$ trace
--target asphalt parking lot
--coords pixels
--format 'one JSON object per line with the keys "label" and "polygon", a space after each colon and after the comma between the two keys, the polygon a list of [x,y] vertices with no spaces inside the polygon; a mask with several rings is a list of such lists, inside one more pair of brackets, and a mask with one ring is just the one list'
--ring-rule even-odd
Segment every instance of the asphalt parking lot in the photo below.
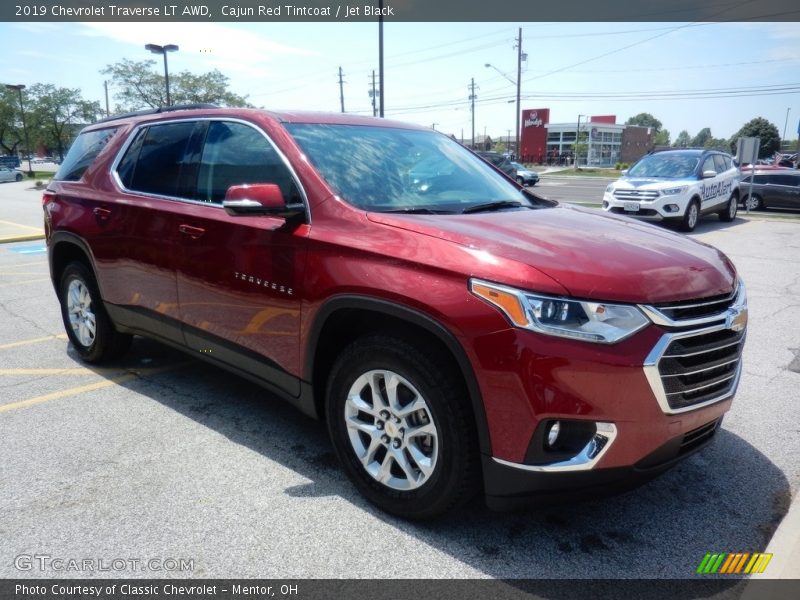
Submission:
{"label": "asphalt parking lot", "polygon": [[[624,496],[514,513],[490,513],[478,501],[431,524],[410,524],[376,511],[357,493],[338,468],[323,425],[306,418],[253,384],[140,337],[126,358],[101,369],[83,366],[66,341],[55,295],[49,280],[42,240],[0,243],[0,507],[0,578],[97,576],[94,572],[56,571],[51,560],[28,565],[19,556],[45,555],[66,560],[124,561],[124,568],[101,574],[124,577],[441,578],[691,578],[706,552],[763,552],[800,484],[800,405],[797,391],[800,380],[800,221],[771,220],[755,216],[725,224],[714,218],[703,219],[692,237],[719,247],[733,259],[748,285],[750,322],[739,394],[714,443],[650,484]],[[0,220],[34,227],[41,196],[25,183],[0,186]]]}

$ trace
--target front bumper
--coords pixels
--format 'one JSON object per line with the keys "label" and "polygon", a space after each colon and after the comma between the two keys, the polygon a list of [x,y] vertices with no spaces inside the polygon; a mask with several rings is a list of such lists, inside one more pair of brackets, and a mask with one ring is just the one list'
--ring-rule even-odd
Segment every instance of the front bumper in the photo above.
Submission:
{"label": "front bumper", "polygon": [[670,439],[632,465],[586,470],[566,470],[562,472],[529,470],[524,467],[510,465],[488,456],[482,456],[486,505],[493,510],[504,510],[533,505],[546,506],[561,502],[601,498],[631,490],[643,485],[710,443],[719,429],[722,421],[721,415],[701,426]]}
{"label": "front bumper", "polygon": [[[499,498],[517,499],[573,497],[588,492],[594,495],[633,488],[652,478],[710,441],[724,413],[731,407],[742,363],[716,357],[715,350],[701,335],[719,336],[726,326],[694,329],[698,340],[688,354],[709,353],[715,364],[709,369],[686,366],[688,381],[680,387],[669,387],[666,401],[661,376],[672,379],[674,370],[659,374],[659,363],[666,347],[692,332],[677,333],[673,330],[654,325],[614,345],[601,345],[551,337],[516,329],[505,330],[473,340],[474,359],[480,366],[476,370],[483,395],[493,455],[483,457],[485,492],[490,505],[500,507],[506,503]],[[553,422],[592,424],[598,442],[585,436],[573,453],[559,456],[543,452],[542,433]],[[713,344],[734,348],[729,340],[712,338]],[[734,376],[718,375],[716,370],[735,369]],[[691,379],[698,377],[707,377],[713,387]],[[732,341],[743,345],[744,333]]]}
{"label": "front bumper", "polygon": [[[653,221],[660,221],[683,218],[690,199],[687,194],[682,194],[666,196],[658,196],[654,199],[624,200],[618,199],[611,193],[605,192],[603,198],[603,211]],[[638,206],[638,210],[628,210],[634,206]]]}

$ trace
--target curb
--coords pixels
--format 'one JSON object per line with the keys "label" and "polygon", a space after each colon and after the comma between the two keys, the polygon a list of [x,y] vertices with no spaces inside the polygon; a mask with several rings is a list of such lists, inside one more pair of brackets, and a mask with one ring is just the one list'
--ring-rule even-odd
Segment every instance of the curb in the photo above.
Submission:
{"label": "curb", "polygon": [[40,240],[45,238],[45,233],[37,233],[35,234],[29,234],[14,236],[0,237],[0,244],[19,242]]}

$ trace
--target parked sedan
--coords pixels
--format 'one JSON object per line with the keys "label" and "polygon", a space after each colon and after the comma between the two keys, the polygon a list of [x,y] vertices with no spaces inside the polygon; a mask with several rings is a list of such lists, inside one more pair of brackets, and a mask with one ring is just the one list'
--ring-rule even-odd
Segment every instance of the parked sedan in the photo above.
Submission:
{"label": "parked sedan", "polygon": [[526,186],[530,185],[532,186],[539,182],[539,176],[537,172],[530,169],[519,163],[511,161],[511,165],[516,169],[515,179],[522,185]]}
{"label": "parked sedan", "polygon": [[13,169],[6,167],[0,167],[0,182],[22,181],[23,177],[22,173]]}
{"label": "parked sedan", "polygon": [[[742,201],[749,210],[756,210],[770,208],[789,208],[800,209],[800,171],[793,169],[785,169],[781,170],[775,169],[764,170],[756,169],[754,175],[747,174],[741,181],[739,188],[741,192]],[[750,182],[752,176],[752,195],[751,197]]]}

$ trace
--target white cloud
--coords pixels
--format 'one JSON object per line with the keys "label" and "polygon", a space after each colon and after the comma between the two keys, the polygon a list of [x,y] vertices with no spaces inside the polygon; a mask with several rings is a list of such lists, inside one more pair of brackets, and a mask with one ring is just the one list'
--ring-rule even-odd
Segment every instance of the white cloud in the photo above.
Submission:
{"label": "white cloud", "polygon": [[181,70],[186,65],[206,70],[217,68],[228,74],[235,72],[249,76],[264,76],[267,65],[282,56],[317,56],[315,52],[302,48],[289,46],[269,39],[247,29],[214,23],[182,23],[178,25],[166,22],[140,23],[115,23],[93,22],[82,24],[81,35],[92,37],[105,37],[120,42],[143,47],[145,43],[166,44],[177,44],[180,48]]}

